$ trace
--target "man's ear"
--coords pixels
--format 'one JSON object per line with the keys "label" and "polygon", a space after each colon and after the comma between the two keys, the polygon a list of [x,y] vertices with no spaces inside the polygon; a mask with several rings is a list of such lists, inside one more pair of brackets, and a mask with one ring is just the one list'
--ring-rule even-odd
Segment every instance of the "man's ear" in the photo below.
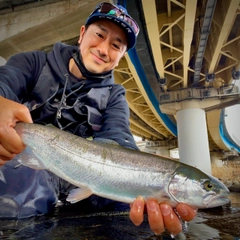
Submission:
{"label": "man's ear", "polygon": [[85,32],[86,29],[84,25],[82,27],[81,25],[80,31],[78,43],[79,44],[82,42],[83,36]]}

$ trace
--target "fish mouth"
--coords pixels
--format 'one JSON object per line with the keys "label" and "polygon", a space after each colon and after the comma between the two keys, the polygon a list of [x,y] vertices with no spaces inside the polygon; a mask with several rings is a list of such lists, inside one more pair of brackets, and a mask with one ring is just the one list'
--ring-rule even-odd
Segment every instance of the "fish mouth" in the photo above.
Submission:
{"label": "fish mouth", "polygon": [[203,205],[208,208],[212,208],[222,206],[230,203],[231,201],[228,196],[227,194],[216,194],[210,193],[212,194],[208,194],[204,197],[203,201]]}

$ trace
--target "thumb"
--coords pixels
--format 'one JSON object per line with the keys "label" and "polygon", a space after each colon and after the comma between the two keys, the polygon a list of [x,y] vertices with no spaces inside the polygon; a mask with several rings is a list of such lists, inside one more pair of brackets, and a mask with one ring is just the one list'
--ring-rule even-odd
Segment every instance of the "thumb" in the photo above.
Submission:
{"label": "thumb", "polygon": [[17,109],[16,107],[14,114],[15,118],[15,123],[20,121],[22,122],[31,123],[33,122],[29,110],[26,106],[19,104],[20,105]]}

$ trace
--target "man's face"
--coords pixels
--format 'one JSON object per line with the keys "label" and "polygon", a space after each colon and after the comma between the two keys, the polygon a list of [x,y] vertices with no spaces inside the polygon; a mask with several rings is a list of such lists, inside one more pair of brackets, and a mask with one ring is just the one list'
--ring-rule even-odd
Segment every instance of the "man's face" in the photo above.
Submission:
{"label": "man's face", "polygon": [[126,36],[123,30],[117,25],[110,21],[106,20],[99,20],[89,25],[87,29],[83,25],[80,31],[80,35],[79,39],[80,49],[84,65],[90,72],[97,73],[102,73],[114,69],[118,64],[120,60],[123,56],[127,49],[127,41]]}

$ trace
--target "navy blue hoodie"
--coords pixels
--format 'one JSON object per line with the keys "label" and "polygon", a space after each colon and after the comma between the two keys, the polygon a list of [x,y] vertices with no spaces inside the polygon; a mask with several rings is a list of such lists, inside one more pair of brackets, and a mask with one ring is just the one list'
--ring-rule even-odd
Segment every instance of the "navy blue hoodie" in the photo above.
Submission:
{"label": "navy blue hoodie", "polygon": [[115,84],[112,72],[101,77],[97,80],[93,79],[80,80],[70,73],[68,69],[69,61],[74,53],[79,51],[78,46],[69,46],[62,43],[56,43],[52,51],[48,53],[41,51],[36,51],[21,53],[12,56],[5,65],[0,67],[0,95],[4,97],[24,104],[29,108],[34,122],[46,124],[51,123],[64,130],[68,131],[85,138],[91,136],[95,138],[101,138],[113,140],[122,146],[138,150],[129,128],[129,109],[125,97],[125,90],[121,85]]}

